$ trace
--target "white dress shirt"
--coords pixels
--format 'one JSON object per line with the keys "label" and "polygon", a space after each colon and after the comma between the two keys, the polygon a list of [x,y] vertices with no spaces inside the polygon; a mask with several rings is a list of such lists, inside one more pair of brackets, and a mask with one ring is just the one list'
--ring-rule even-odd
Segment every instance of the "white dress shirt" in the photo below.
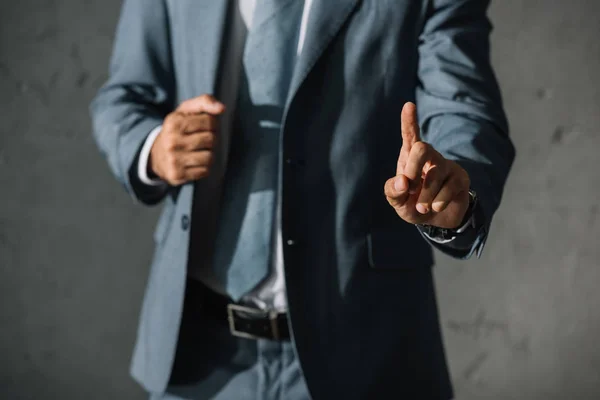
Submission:
{"label": "white dress shirt", "polygon": [[[256,0],[236,0],[235,5],[238,12],[234,12],[230,34],[228,38],[225,56],[224,69],[220,75],[218,99],[228,106],[228,112],[221,116],[220,125],[220,134],[230,135],[234,111],[231,105],[235,104],[237,97],[237,87],[242,65],[241,61],[246,37],[248,30],[252,28],[252,18]],[[274,262],[269,275],[251,292],[243,299],[262,309],[274,309],[284,312],[287,308],[287,301],[285,289],[282,236],[277,222],[278,230],[274,247]],[[165,185],[162,180],[151,179],[148,175],[147,170],[151,148],[162,127],[158,126],[150,132],[140,152],[138,167],[138,174],[141,181],[148,185],[156,186]],[[224,290],[212,275],[211,266],[202,266],[198,268],[190,268],[190,276],[199,280],[212,289],[223,294]],[[308,18],[313,0],[305,0],[297,46],[297,56],[301,53],[304,43]],[[279,209],[275,220],[279,221]]]}

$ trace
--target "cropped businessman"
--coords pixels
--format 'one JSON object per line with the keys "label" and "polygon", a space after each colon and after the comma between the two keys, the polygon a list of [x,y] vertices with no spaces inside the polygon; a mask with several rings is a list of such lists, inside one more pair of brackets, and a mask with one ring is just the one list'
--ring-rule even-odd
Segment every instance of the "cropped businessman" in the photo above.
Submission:
{"label": "cropped businessman", "polygon": [[165,204],[155,232],[156,249],[148,280],[130,372],[154,399],[451,399],[452,393],[439,326],[432,273],[432,245],[459,259],[481,253],[514,156],[499,92],[489,59],[487,0],[124,0],[108,80],[91,105],[95,138],[116,177],[135,200],[148,205]]}

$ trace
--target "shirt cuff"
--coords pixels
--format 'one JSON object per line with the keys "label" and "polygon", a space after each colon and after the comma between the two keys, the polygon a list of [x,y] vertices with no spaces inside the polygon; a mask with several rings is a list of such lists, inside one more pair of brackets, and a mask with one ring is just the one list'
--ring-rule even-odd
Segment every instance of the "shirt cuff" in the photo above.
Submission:
{"label": "shirt cuff", "polygon": [[141,182],[147,185],[154,186],[158,186],[163,185],[166,183],[159,179],[154,179],[149,177],[148,170],[148,166],[151,149],[156,139],[162,128],[162,125],[159,125],[150,132],[145,141],[142,147],[139,155],[137,173],[138,171],[138,176]]}

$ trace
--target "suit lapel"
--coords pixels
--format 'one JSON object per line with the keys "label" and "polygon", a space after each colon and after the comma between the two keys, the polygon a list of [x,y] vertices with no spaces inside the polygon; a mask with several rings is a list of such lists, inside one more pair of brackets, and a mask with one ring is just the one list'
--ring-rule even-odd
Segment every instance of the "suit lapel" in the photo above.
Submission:
{"label": "suit lapel", "polygon": [[188,71],[192,76],[187,77],[188,82],[195,82],[199,85],[194,90],[197,94],[206,93],[214,93],[217,88],[219,66],[221,59],[221,51],[223,40],[223,36],[227,28],[227,18],[230,7],[228,7],[229,1],[225,0],[212,0],[208,1],[190,0],[171,0],[172,7],[182,13],[180,20],[185,21],[186,33],[189,37],[186,41],[190,53],[195,66]]}
{"label": "suit lapel", "polygon": [[[225,0],[171,0],[174,6],[181,6],[180,10],[185,14],[181,18],[187,22],[187,34],[191,35],[192,40],[187,41],[190,53],[193,57],[195,68],[190,68],[188,80],[193,86],[192,96],[206,93],[215,94],[218,89],[219,78],[218,73],[222,59],[223,36],[228,28],[228,13],[234,9],[228,5],[238,3]],[[194,209],[201,210],[206,208],[207,196],[201,195],[209,191],[214,183],[214,178],[211,177],[185,185],[181,188],[180,199],[180,207],[187,213]],[[195,226],[202,225],[202,219],[210,217],[201,212],[193,215]]]}
{"label": "suit lapel", "polygon": [[286,108],[289,106],[299,88],[324,51],[338,32],[356,6],[362,0],[313,0],[311,8],[309,12],[305,39],[302,51],[298,59],[297,63],[291,83]]}
{"label": "suit lapel", "polygon": [[[229,1],[225,0],[211,0],[202,2],[206,8],[212,8],[203,15],[212,16],[216,16],[214,19],[210,18],[205,18],[203,22],[207,30],[206,35],[200,37],[206,37],[205,46],[206,59],[211,61],[209,66],[207,66],[207,70],[205,78],[213,93],[216,91],[218,79],[217,74],[221,61],[221,52],[223,40],[223,36],[227,28],[227,17],[230,7],[228,7]],[[217,35],[213,33],[218,32]]]}

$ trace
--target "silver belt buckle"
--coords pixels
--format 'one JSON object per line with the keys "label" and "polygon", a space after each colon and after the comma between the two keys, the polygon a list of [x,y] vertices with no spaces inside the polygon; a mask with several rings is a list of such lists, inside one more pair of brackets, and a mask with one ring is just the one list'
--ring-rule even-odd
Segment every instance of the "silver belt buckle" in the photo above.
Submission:
{"label": "silver belt buckle", "polygon": [[238,330],[235,324],[235,313],[238,312],[248,314],[249,316],[258,318],[268,316],[270,324],[272,336],[274,340],[280,340],[280,335],[277,322],[277,318],[278,314],[277,311],[264,311],[256,308],[243,306],[236,304],[228,304],[227,309],[228,319],[230,331],[233,336],[251,339],[259,339],[263,337]]}

